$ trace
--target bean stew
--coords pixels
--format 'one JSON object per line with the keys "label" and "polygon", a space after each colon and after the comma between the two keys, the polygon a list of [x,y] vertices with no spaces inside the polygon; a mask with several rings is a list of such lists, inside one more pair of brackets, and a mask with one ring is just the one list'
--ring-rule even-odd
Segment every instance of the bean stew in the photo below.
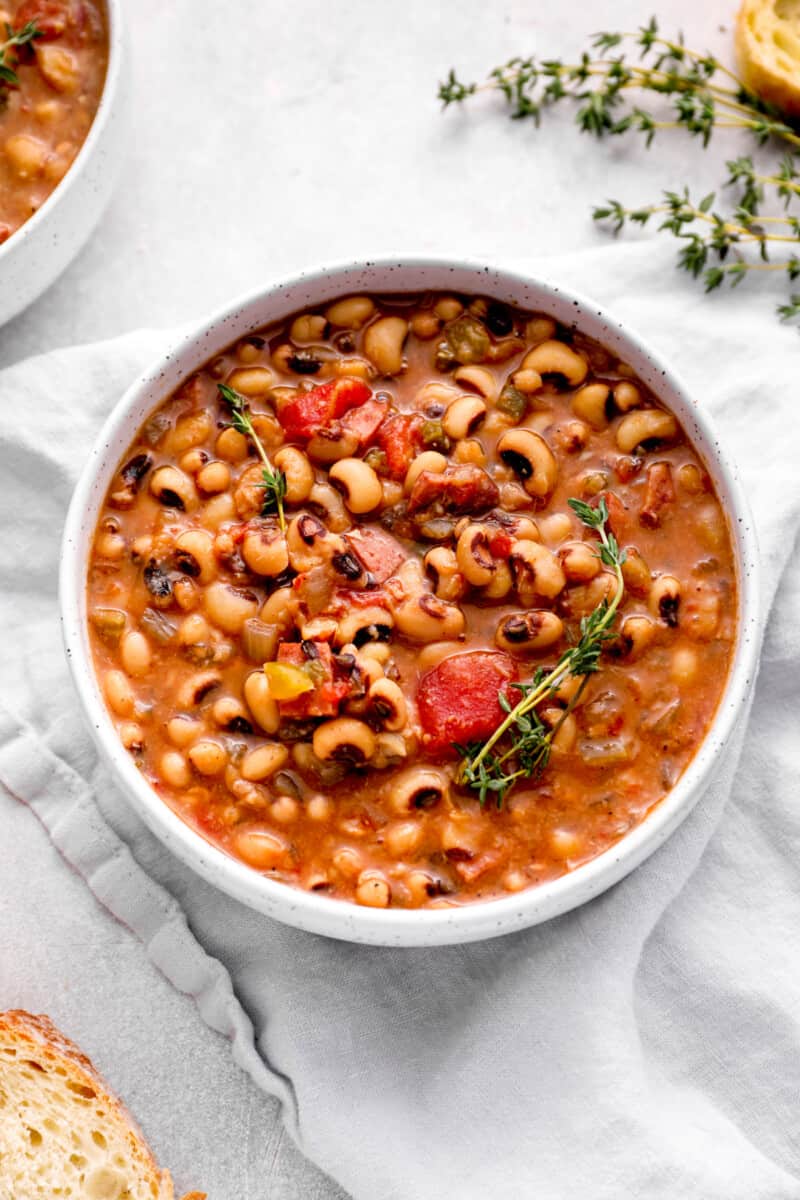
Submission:
{"label": "bean stew", "polygon": [[99,0],[27,0],[9,5],[0,0],[0,59],[0,243],[5,241],[42,206],[67,172],[87,136],[99,104],[107,69],[108,43],[105,11]]}
{"label": "bean stew", "polygon": [[678,421],[622,361],[579,331],[479,296],[430,295],[350,296],[246,336],[185,381],[148,419],[120,463],[101,510],[89,564],[88,610],[95,669],[118,734],[146,780],[183,820],[224,851],[270,877],[303,889],[373,907],[439,907],[498,897],[556,878],[604,852],[644,819],[673,787],[703,740],[725,687],[738,625],[736,571],[728,523],[706,467]]}

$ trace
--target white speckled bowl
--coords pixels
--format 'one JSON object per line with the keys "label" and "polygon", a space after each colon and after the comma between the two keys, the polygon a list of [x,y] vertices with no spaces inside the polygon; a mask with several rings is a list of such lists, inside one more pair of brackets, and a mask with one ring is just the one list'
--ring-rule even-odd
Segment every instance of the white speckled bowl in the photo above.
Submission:
{"label": "white speckled bowl", "polygon": [[[91,452],[71,503],[64,534],[60,586],[63,633],[76,687],[98,746],[137,812],[167,847],[208,881],[249,906],[295,927],[354,942],[406,946],[460,943],[500,935],[547,920],[593,898],[626,875],[664,842],[702,796],[705,782],[732,734],[756,672],[759,642],[758,561],[753,523],[736,472],[725,458],[709,420],[669,368],[633,334],[586,299],[523,276],[478,265],[409,257],[401,261],[389,260],[324,268],[268,287],[233,304],[186,336],[131,387],[114,409]],[[120,742],[105,707],[91,663],[86,618],[86,577],[88,556],[99,509],[115,468],[144,419],[185,377],[239,337],[295,311],[350,292],[398,292],[449,288],[466,294],[480,294],[551,314],[565,325],[575,325],[620,355],[677,415],[707,462],[728,514],[737,559],[740,616],[733,668],[713,724],[699,751],[675,787],[642,823],[605,853],[563,877],[509,897],[450,909],[405,911],[370,909],[295,889],[265,877],[223,853],[182,822],[144,780]]]}
{"label": "white speckled bowl", "polygon": [[127,129],[127,59],[121,0],[104,0],[108,14],[109,54],[108,68],[99,106],[88,134],[68,172],[37,212],[0,246],[0,326],[22,311],[50,286],[77,254],[93,230],[110,198],[122,160]]}

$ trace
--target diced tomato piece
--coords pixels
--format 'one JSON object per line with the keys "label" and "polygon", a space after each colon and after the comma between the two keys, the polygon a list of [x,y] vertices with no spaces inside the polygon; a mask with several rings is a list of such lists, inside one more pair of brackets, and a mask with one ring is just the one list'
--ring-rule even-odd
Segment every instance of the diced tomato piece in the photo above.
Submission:
{"label": "diced tomato piece", "polygon": [[58,0],[24,0],[17,10],[13,26],[17,30],[34,20],[43,39],[50,40],[60,37],[65,31],[72,17],[72,4]]}
{"label": "diced tomato piece", "polygon": [[386,417],[389,402],[379,400],[373,397],[358,407],[352,409],[341,418],[342,427],[358,436],[360,449],[364,450],[371,446],[375,439],[378,429]]}
{"label": "diced tomato piece", "polygon": [[279,419],[289,439],[308,440],[319,430],[327,427],[350,410],[364,404],[372,395],[370,387],[361,380],[349,378],[328,381],[300,394],[286,403],[279,413]]}
{"label": "diced tomato piece", "polygon": [[513,540],[509,534],[502,530],[498,530],[490,536],[489,544],[489,548],[493,557],[499,559],[506,559],[510,554],[513,544]]}
{"label": "diced tomato piece", "polygon": [[421,428],[424,422],[421,414],[396,414],[387,418],[377,433],[377,443],[385,453],[388,472],[392,479],[400,480],[404,479],[412,460],[422,448]]}
{"label": "diced tomato piece", "polygon": [[497,697],[502,690],[513,705],[520,696],[515,689],[508,689],[508,684],[518,678],[517,665],[511,657],[501,652],[474,651],[451,655],[427,672],[420,681],[417,698],[420,719],[425,731],[424,744],[426,750],[439,754],[447,752],[455,742],[463,744],[487,738],[504,718],[505,714]]}
{"label": "diced tomato piece", "polygon": [[312,677],[315,683],[314,690],[306,692],[291,701],[279,701],[280,715],[288,718],[331,717],[338,713],[339,703],[348,694],[349,682],[334,680],[334,666],[330,647],[326,642],[315,642],[309,644],[313,649],[311,655],[307,654],[300,642],[283,642],[278,645],[277,661],[301,667],[312,661],[318,664],[319,678]]}
{"label": "diced tomato piece", "polygon": [[364,567],[374,578],[377,583],[382,584],[398,569],[407,556],[400,544],[391,535],[380,530],[368,528],[357,528],[348,533],[348,539],[353,550]]}

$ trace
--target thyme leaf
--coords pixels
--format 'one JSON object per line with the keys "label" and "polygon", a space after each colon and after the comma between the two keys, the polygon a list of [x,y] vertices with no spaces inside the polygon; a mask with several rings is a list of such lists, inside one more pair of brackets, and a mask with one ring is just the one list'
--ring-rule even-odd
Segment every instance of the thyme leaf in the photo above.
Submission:
{"label": "thyme leaf", "polygon": [[247,401],[244,396],[226,384],[218,383],[217,387],[221,398],[231,412],[231,425],[235,430],[251,440],[263,464],[261,485],[265,491],[261,511],[262,516],[277,514],[281,533],[286,533],[286,522],[284,510],[284,502],[287,486],[285,473],[277,469],[273,466],[253,425]]}
{"label": "thyme leaf", "polygon": [[[486,742],[454,745],[462,760],[459,771],[459,782],[476,793],[482,806],[493,798],[498,808],[520,778],[538,778],[548,766],[554,739],[564,722],[579,702],[589,676],[598,670],[602,651],[607,642],[614,637],[613,624],[624,593],[622,569],[626,557],[608,526],[608,508],[604,497],[595,507],[573,497],[568,503],[583,524],[599,535],[598,556],[615,574],[616,590],[610,601],[605,599],[581,621],[578,642],[563,653],[552,670],[538,669],[530,680],[509,684],[522,695],[513,707],[504,691],[498,692],[498,701],[506,716]],[[580,679],[579,686],[554,723],[545,722],[539,710],[541,705],[553,697],[568,678]]]}
{"label": "thyme leaf", "polygon": [[[760,146],[773,145],[782,153],[774,170],[758,171],[748,154],[728,161],[719,188],[695,202],[687,191],[665,191],[659,203],[629,207],[614,199],[593,208],[593,217],[616,234],[628,225],[643,227],[653,220],[658,230],[678,240],[677,264],[711,292],[726,284],[735,287],[754,272],[776,272],[792,281],[800,275],[800,214],[790,210],[800,195],[800,131],[787,123],[780,111],[748,89],[737,75],[709,54],[689,49],[680,34],[673,40],[662,35],[655,17],[635,31],[597,33],[574,62],[559,58],[515,57],[491,71],[484,83],[464,83],[452,69],[438,88],[444,107],[465,103],[482,90],[501,94],[513,120],[530,119],[538,126],[547,110],[564,101],[573,102],[578,129],[599,139],[627,134],[640,135],[648,149],[659,131],[679,129],[708,147],[716,130],[736,128]],[[795,293],[776,310],[782,321],[800,317]],[[734,198],[724,212],[718,196]],[[762,216],[764,206],[773,210]]]}
{"label": "thyme leaf", "polygon": [[19,79],[13,66],[9,65],[9,57],[8,52],[17,47],[23,46],[42,36],[35,21],[29,21],[21,28],[15,31],[10,24],[6,22],[6,40],[0,44],[0,87],[4,86],[19,87]]}

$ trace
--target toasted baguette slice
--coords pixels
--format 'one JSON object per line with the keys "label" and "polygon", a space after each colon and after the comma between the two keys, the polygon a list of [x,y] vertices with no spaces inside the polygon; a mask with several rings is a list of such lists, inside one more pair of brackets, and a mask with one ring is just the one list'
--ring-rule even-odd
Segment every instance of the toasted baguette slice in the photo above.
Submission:
{"label": "toasted baguette slice", "polygon": [[56,1197],[84,1200],[174,1200],[173,1184],[168,1172],[160,1170],[145,1140],[121,1102],[113,1096],[88,1058],[52,1024],[48,1017],[14,1010],[0,1013],[0,1200],[52,1200]]}
{"label": "toasted baguette slice", "polygon": [[790,117],[800,117],[800,7],[791,0],[743,0],[737,19],[735,38],[736,51],[743,83],[762,99],[774,105]]}

